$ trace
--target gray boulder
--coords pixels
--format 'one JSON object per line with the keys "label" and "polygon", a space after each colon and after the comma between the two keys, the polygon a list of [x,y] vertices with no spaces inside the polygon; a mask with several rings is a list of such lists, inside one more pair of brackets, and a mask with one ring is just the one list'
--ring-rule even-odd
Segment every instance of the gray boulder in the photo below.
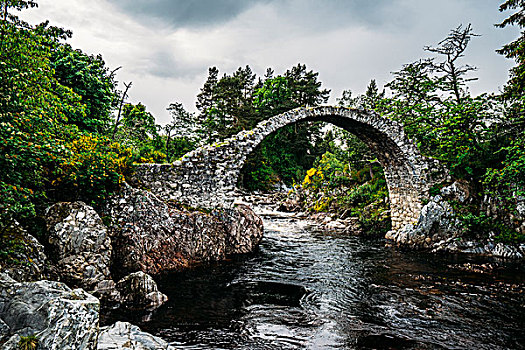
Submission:
{"label": "gray boulder", "polygon": [[115,304],[120,304],[121,298],[120,292],[116,288],[116,283],[111,279],[106,279],[108,280],[103,280],[96,284],[93,291],[91,293],[100,299],[102,303],[106,306],[115,306]]}
{"label": "gray boulder", "polygon": [[46,222],[49,233],[49,242],[54,251],[54,258],[57,274],[61,279],[74,286],[79,286],[92,291],[99,282],[109,279],[112,248],[110,238],[107,230],[99,216],[93,209],[82,202],[74,202],[72,203],[57,203],[46,210]]}
{"label": "gray boulder", "polygon": [[1,318],[0,320],[0,344],[9,336],[10,332],[10,328]]}
{"label": "gray boulder", "polygon": [[151,275],[156,275],[169,271],[181,270],[189,266],[226,259],[228,254],[243,253],[251,251],[260,241],[263,232],[262,221],[248,208],[217,211],[210,213],[180,210],[144,190],[135,189],[125,183],[118,194],[110,198],[105,206],[104,213],[113,220],[109,225],[114,249],[113,261],[115,269],[124,273],[142,271]]}
{"label": "gray boulder", "polygon": [[113,325],[101,328],[98,340],[98,350],[115,350],[122,349],[145,350],[174,350],[175,348],[171,346],[165,341],[160,338],[145,332],[141,331],[139,327],[126,322],[117,322]]}
{"label": "gray boulder", "polygon": [[6,343],[0,345],[2,349],[12,349],[12,345],[17,347],[19,336],[27,336],[32,335],[36,336],[39,342],[39,349],[53,350],[64,349],[85,349],[90,350],[95,349],[98,334],[99,300],[81,289],[71,289],[63,283],[43,280],[36,282],[17,282],[3,274],[0,278],[0,318],[9,327],[8,334],[4,334],[3,339],[8,339]]}
{"label": "gray boulder", "polygon": [[38,241],[38,240],[21,227],[18,222],[13,221],[4,229],[2,239],[6,242],[12,242],[17,247],[13,249],[11,259],[6,259],[5,263],[0,263],[0,272],[5,273],[15,280],[20,282],[25,281],[35,281],[43,278],[45,263],[47,258],[44,252],[44,247]]}
{"label": "gray boulder", "polygon": [[120,293],[122,303],[127,307],[152,309],[156,308],[164,303],[168,300],[167,296],[158,291],[157,285],[151,276],[141,271],[127,275],[117,283],[117,288]]}

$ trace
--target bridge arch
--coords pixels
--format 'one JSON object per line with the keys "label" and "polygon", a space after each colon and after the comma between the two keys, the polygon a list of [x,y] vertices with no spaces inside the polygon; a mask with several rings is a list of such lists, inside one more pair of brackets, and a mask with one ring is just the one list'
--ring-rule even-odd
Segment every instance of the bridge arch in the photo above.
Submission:
{"label": "bridge arch", "polygon": [[254,129],[241,132],[221,142],[203,146],[185,155],[179,160],[170,164],[141,164],[136,167],[135,180],[143,187],[149,190],[164,200],[181,202],[194,207],[208,208],[227,207],[231,206],[234,198],[233,194],[242,168],[247,157],[264,138],[282,127],[302,121],[324,121],[345,129],[358,137],[375,153],[384,170],[389,192],[391,207],[392,229],[397,230],[410,223],[417,221],[422,207],[424,198],[428,197],[428,191],[434,183],[432,174],[439,166],[437,162],[423,157],[415,146],[407,137],[402,126],[398,123],[367,110],[327,106],[308,108],[298,108],[273,117],[258,124]]}

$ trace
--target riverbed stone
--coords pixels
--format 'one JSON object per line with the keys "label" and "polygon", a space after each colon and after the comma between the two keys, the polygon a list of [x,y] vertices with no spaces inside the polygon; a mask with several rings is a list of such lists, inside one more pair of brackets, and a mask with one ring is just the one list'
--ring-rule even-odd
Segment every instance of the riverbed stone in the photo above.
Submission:
{"label": "riverbed stone", "polygon": [[255,214],[253,210],[246,205],[240,204],[235,207],[235,210],[230,211],[226,219],[227,221],[227,230],[226,255],[241,254],[252,253],[259,244],[263,235],[263,222],[261,218]]}
{"label": "riverbed stone", "polygon": [[460,203],[465,203],[469,199],[470,195],[470,189],[468,183],[465,181],[454,181],[451,185],[443,187],[440,191],[442,197],[448,200],[456,201]]}
{"label": "riverbed stone", "polygon": [[53,251],[53,259],[59,278],[73,286],[79,286],[92,291],[98,283],[104,280],[110,279],[110,268],[112,251],[111,240],[107,230],[98,214],[90,206],[80,202],[60,202],[46,209],[45,216],[49,237],[49,242]]}
{"label": "riverbed stone", "polygon": [[154,309],[165,303],[169,299],[166,295],[158,291],[158,288],[156,283],[151,276],[140,271],[128,275],[122,279],[117,284],[117,288],[120,293],[122,304],[128,308],[137,308]]}
{"label": "riverbed stone", "polygon": [[390,231],[384,236],[399,245],[408,246],[419,248],[431,248],[431,242],[445,241],[457,236],[460,231],[452,206],[440,195],[436,195],[422,209],[418,220],[416,224],[410,224],[397,231]]}
{"label": "riverbed stone", "polygon": [[39,349],[78,349],[95,350],[98,334],[99,300],[81,289],[72,289],[63,283],[59,282],[43,280],[35,282],[17,282],[3,273],[0,277],[0,318],[9,328],[9,341],[0,348],[8,348],[17,343],[18,336],[26,336],[33,335],[37,337],[39,342]]}
{"label": "riverbed stone", "polygon": [[142,331],[139,327],[126,322],[117,322],[111,326],[101,327],[98,339],[98,350],[118,350],[122,349],[145,350],[175,350],[175,347],[170,346],[167,342],[160,338]]}
{"label": "riverbed stone", "polygon": [[0,317],[0,344],[9,336],[10,332],[10,328]]}

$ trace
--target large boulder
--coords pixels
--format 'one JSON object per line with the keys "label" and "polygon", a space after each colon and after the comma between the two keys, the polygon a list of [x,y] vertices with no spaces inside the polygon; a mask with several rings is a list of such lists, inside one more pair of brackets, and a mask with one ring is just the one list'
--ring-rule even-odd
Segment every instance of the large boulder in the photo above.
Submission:
{"label": "large boulder", "polygon": [[175,348],[171,346],[165,341],[160,338],[145,332],[141,331],[139,327],[126,322],[116,322],[114,325],[100,328],[100,333],[98,339],[98,350],[117,350],[122,349],[145,350],[174,350]]}
{"label": "large boulder", "polygon": [[92,350],[96,348],[98,334],[99,300],[81,289],[71,289],[63,283],[43,280],[36,282],[17,282],[4,274],[0,276],[0,318],[4,334],[0,336],[0,349],[18,349],[18,342],[21,336],[34,336],[38,339],[39,349],[53,350],[64,349],[81,349]]}
{"label": "large boulder", "polygon": [[107,202],[104,213],[113,220],[109,225],[113,242],[115,270],[121,271],[123,277],[127,273],[141,271],[153,275],[168,271],[180,270],[185,267],[201,263],[223,260],[229,254],[250,251],[259,244],[262,234],[262,222],[247,208],[238,210],[207,213],[198,211],[185,211],[174,208],[147,191],[136,189],[124,184],[119,193]]}
{"label": "large boulder", "polygon": [[120,293],[123,305],[129,308],[140,308],[153,309],[161,305],[167,301],[167,296],[158,291],[157,285],[153,278],[141,271],[127,275],[117,283],[117,288]]}
{"label": "large boulder", "polygon": [[18,222],[12,221],[6,228],[2,230],[2,236],[0,240],[0,244],[9,250],[8,256],[0,260],[0,272],[5,273],[15,280],[20,282],[25,281],[33,281],[42,279],[45,267],[45,263],[47,258],[44,252],[44,247],[38,241],[38,240],[21,227]]}
{"label": "large boulder", "polygon": [[98,284],[105,280],[109,280],[112,249],[111,242],[107,229],[94,209],[82,202],[61,202],[46,209],[45,218],[49,234],[49,242],[53,251],[52,257],[54,261],[58,278],[74,286],[79,286],[89,290],[95,289]]}

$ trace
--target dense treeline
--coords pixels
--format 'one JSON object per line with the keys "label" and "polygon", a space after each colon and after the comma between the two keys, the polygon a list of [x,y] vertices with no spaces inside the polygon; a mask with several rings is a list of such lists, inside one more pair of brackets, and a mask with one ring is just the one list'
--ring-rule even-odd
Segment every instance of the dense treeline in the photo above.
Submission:
{"label": "dense treeline", "polygon": [[[61,200],[83,200],[96,206],[117,189],[134,162],[171,162],[200,145],[224,139],[240,131],[253,128],[258,122],[299,106],[316,106],[327,102],[330,91],[323,88],[317,74],[301,63],[277,75],[271,68],[260,78],[247,66],[220,77],[218,68],[211,68],[197,98],[197,113],[188,112],[180,102],[174,102],[167,108],[172,118],[168,125],[160,126],[144,105],[126,103],[130,82],[120,91],[116,76],[118,69],[109,70],[101,56],[93,56],[71,47],[66,41],[73,33],[45,23],[35,26],[24,23],[17,15],[18,11],[37,6],[36,1],[9,0],[0,2],[2,20],[0,36],[0,221],[3,226],[12,218],[30,225],[50,203]],[[384,116],[401,122],[424,154],[436,158],[448,165],[454,178],[469,182],[478,197],[491,196],[501,201],[501,207],[510,212],[515,210],[515,197],[525,195],[524,70],[524,34],[501,49],[500,53],[517,62],[503,93],[471,96],[466,85],[474,78],[474,68],[463,63],[468,43],[476,36],[470,26],[459,26],[436,46],[424,48],[435,57],[407,64],[393,74],[393,80],[381,90],[373,80],[364,94],[356,97],[346,90],[338,101],[341,106],[372,109]],[[341,211],[360,218],[366,228],[388,230],[388,193],[382,170],[375,157],[355,136],[343,130],[309,122],[285,127],[265,139],[245,163],[241,185],[248,189],[270,190],[279,182],[307,194],[304,199],[306,208],[319,211]],[[466,226],[473,230],[488,230],[499,224],[475,207],[458,209]],[[499,26],[518,25],[521,29],[525,26],[524,0],[507,0],[501,6],[501,10],[514,12]],[[505,222],[507,228],[498,227],[502,237],[509,240],[523,240],[521,236],[508,229],[513,222]]]}

